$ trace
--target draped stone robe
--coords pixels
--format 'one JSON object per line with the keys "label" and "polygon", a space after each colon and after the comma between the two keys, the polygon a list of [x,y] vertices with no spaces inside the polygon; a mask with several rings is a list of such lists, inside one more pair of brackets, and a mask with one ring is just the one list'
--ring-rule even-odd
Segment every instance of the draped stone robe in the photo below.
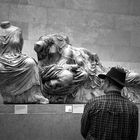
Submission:
{"label": "draped stone robe", "polygon": [[22,32],[20,28],[11,25],[7,26],[5,26],[9,24],[8,23],[6,24],[1,24],[0,31],[0,92],[2,96],[5,103],[26,103],[31,102],[31,103],[39,101],[40,103],[40,98],[43,99],[43,103],[46,99],[41,95],[40,90],[40,82],[37,65],[34,59],[31,58],[26,55],[22,54],[22,49],[23,43]]}

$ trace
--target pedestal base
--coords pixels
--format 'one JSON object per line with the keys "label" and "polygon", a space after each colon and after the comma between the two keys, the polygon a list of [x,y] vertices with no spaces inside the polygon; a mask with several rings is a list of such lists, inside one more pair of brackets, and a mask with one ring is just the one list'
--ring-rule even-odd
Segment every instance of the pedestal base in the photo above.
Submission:
{"label": "pedestal base", "polygon": [[64,112],[66,111],[66,105],[54,104],[56,105],[47,104],[49,105],[24,105],[20,107],[21,106],[15,105],[0,105],[0,140],[83,140],[83,139],[80,133],[80,127],[81,113],[76,113],[70,112],[73,110],[67,110],[69,112]]}
{"label": "pedestal base", "polygon": [[[80,124],[82,113],[81,114],[83,107],[85,106],[73,104],[75,105],[54,104],[42,105],[38,105],[34,104],[36,105],[0,105],[0,140],[84,140],[81,135],[80,132]],[[137,140],[140,140],[140,131],[139,129],[139,134]],[[140,111],[140,106],[138,103],[138,105]]]}

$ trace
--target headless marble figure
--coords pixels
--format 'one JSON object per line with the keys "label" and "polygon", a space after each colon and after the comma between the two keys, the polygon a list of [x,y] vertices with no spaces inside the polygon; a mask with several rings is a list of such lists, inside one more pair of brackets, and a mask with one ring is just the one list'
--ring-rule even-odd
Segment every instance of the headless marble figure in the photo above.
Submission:
{"label": "headless marble figure", "polygon": [[22,54],[23,41],[22,32],[20,28],[15,26],[12,26],[9,21],[6,21],[1,23],[0,28],[0,94],[2,95],[4,104],[5,103],[40,103],[44,104],[48,103],[48,99],[44,97],[43,96],[40,90],[40,81],[38,73],[38,68],[36,63],[34,59],[24,54]]}

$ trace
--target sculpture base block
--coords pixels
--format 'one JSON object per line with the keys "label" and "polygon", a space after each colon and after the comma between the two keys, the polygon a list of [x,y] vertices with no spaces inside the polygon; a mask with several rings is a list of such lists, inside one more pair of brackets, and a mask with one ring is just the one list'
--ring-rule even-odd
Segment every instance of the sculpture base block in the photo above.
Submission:
{"label": "sculpture base block", "polygon": [[72,109],[73,105],[63,105],[59,104],[51,105],[52,104],[44,105],[38,105],[34,104],[36,105],[0,105],[0,128],[1,132],[0,133],[0,140],[9,140],[7,139],[14,140],[75,140],[75,139],[79,140],[83,140],[82,136],[80,134],[80,127],[81,113],[73,113],[71,109]]}
{"label": "sculpture base block", "polygon": [[[83,139],[80,133],[80,124],[82,113],[81,114],[83,107],[84,109],[84,105],[70,104],[54,104],[42,105],[38,105],[34,104],[36,105],[0,105],[0,131],[1,129],[0,136],[0,140],[9,140],[7,139],[14,140],[83,140]],[[140,139],[140,129],[139,132],[138,140]],[[140,106],[138,103],[138,105],[140,111]]]}

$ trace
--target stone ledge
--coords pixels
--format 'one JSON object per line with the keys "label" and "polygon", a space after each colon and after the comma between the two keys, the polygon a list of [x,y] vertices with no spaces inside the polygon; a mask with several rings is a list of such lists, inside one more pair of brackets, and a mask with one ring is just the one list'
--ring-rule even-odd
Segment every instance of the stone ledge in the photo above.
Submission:
{"label": "stone ledge", "polygon": [[[14,114],[14,110],[16,105],[0,105],[0,131],[1,129],[0,136],[0,140],[8,140],[10,137],[10,140],[61,140],[75,140],[75,139],[79,140],[83,140],[83,139],[80,133],[80,122],[82,114],[68,113],[65,112],[65,107],[67,106],[71,106],[73,107],[77,105],[79,106],[83,104],[51,104],[45,105],[30,104],[26,105],[24,105],[28,107],[28,114]],[[140,104],[138,104],[139,109],[140,111]],[[138,136],[137,140],[139,140],[140,136]],[[140,131],[139,129],[139,133],[140,135]]]}
{"label": "stone ledge", "polygon": [[83,140],[83,139],[80,133],[80,126],[81,114],[65,113],[65,106],[67,105],[58,104],[38,105],[34,104],[36,105],[30,104],[32,105],[24,105],[28,107],[28,114],[14,114],[15,105],[0,105],[0,131],[1,129],[0,136],[0,140],[8,140],[10,137],[10,140],[75,140],[73,139]]}
{"label": "stone ledge", "polygon": [[[71,113],[75,113],[82,114],[83,113],[84,105],[85,104],[48,104],[44,105],[38,104],[12,104],[14,105],[8,104],[10,105],[0,105],[0,115],[3,114],[60,114]],[[22,108],[22,112],[21,110]]]}

